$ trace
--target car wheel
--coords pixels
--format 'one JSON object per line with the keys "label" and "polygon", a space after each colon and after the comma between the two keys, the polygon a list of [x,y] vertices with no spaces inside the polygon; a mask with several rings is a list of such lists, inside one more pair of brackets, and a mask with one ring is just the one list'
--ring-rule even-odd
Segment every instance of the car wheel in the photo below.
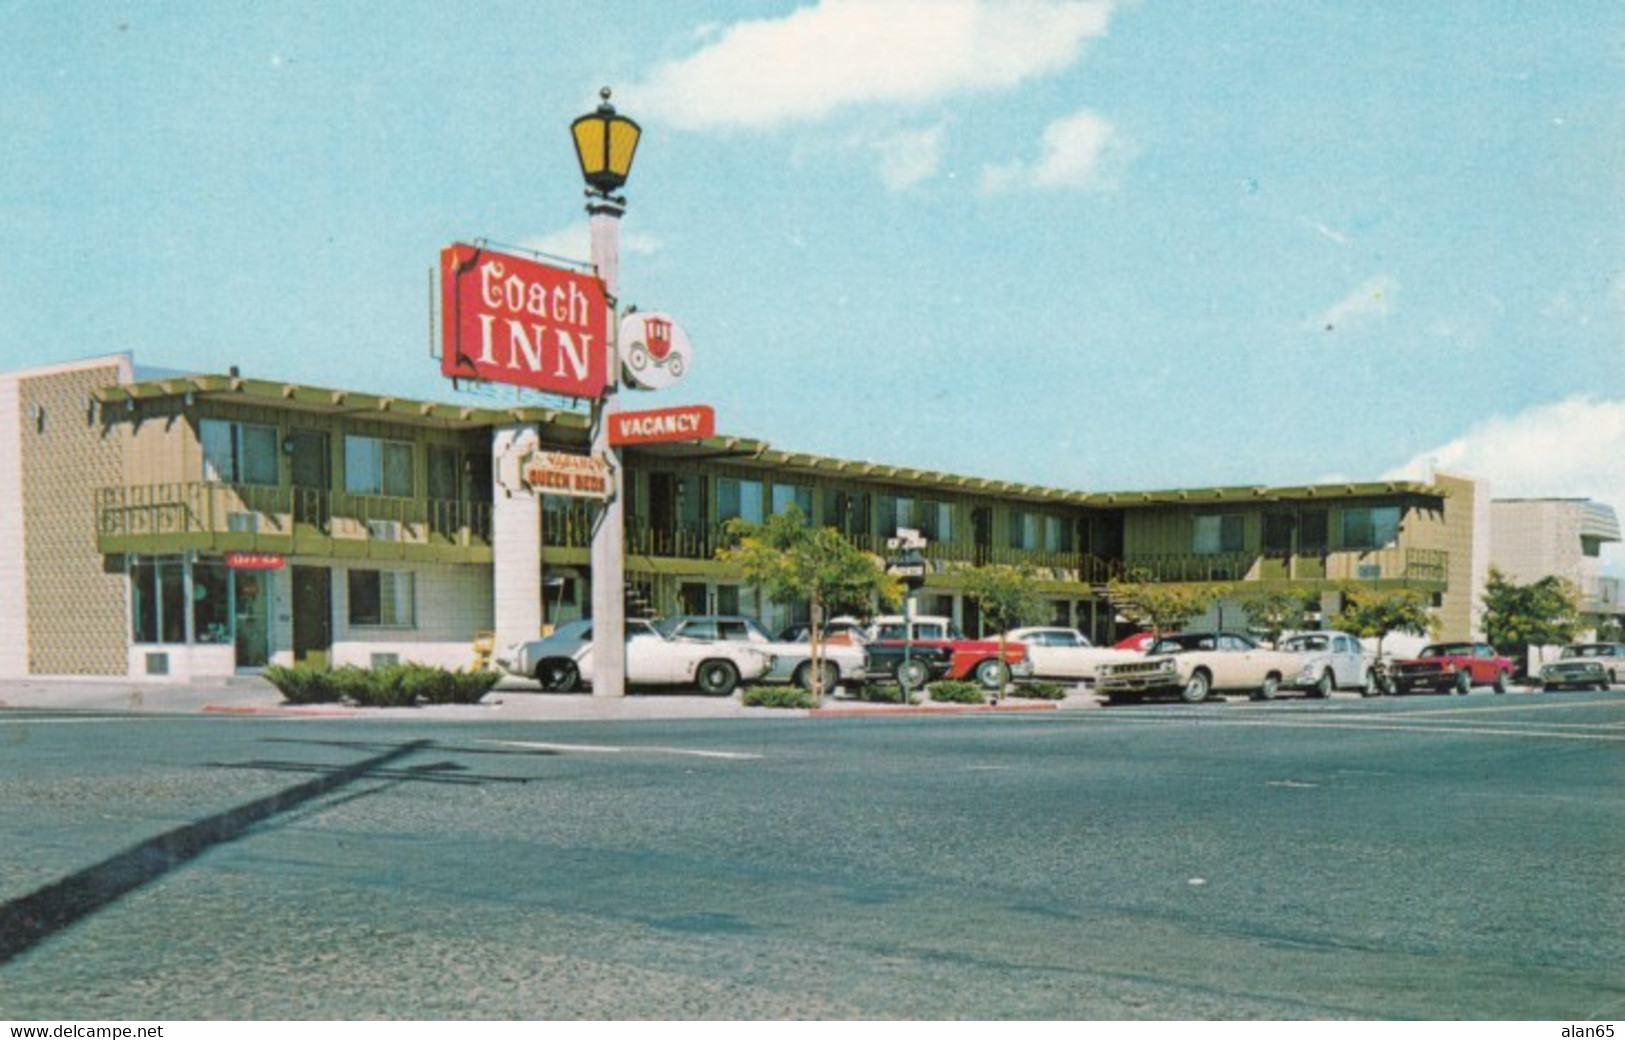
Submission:
{"label": "car wheel", "polygon": [[929,681],[929,670],[924,663],[916,659],[912,659],[899,663],[895,675],[900,686],[907,690],[914,690],[923,687]]}
{"label": "car wheel", "polygon": [[1454,682],[1454,692],[1460,695],[1465,695],[1469,693],[1472,685],[1470,673],[1463,671],[1457,673]]}
{"label": "car wheel", "polygon": [[1279,679],[1274,676],[1267,676],[1257,692],[1257,699],[1271,702],[1277,698],[1279,691]]}
{"label": "car wheel", "polygon": [[[826,694],[832,693],[839,682],[839,673],[837,667],[829,661],[824,661],[821,666],[822,680],[822,691]],[[793,682],[797,687],[810,692],[813,687],[813,669],[810,661],[797,667],[793,676]]]}
{"label": "car wheel", "polygon": [[1181,699],[1188,703],[1200,703],[1208,698],[1210,691],[1210,680],[1208,674],[1202,671],[1196,671],[1181,690]]}
{"label": "car wheel", "polygon": [[1509,688],[1508,683],[1507,673],[1503,672],[1498,672],[1495,677],[1492,688],[1494,693],[1499,694],[1506,694]]}
{"label": "car wheel", "polygon": [[1360,690],[1362,696],[1368,698],[1377,696],[1379,692],[1378,685],[1375,674],[1368,670]]}
{"label": "car wheel", "polygon": [[1332,694],[1336,687],[1335,677],[1332,671],[1329,669],[1324,672],[1310,691],[1311,696],[1322,699],[1329,698]]}
{"label": "car wheel", "polygon": [[534,676],[545,692],[573,692],[580,683],[579,669],[575,662],[565,659],[550,659],[539,663]]}
{"label": "car wheel", "polygon": [[987,690],[997,690],[1002,689],[1008,676],[1008,670],[1002,662],[995,659],[988,659],[977,665],[974,671],[974,679]]}
{"label": "car wheel", "polygon": [[723,660],[710,660],[702,663],[696,671],[696,684],[702,692],[710,695],[721,696],[731,695],[739,684],[739,673],[737,667],[731,662]]}

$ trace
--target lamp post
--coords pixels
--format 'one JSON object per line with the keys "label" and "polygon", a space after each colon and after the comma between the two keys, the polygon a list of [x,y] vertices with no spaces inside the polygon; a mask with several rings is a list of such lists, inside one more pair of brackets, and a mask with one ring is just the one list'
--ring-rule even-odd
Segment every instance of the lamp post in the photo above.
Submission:
{"label": "lamp post", "polygon": [[618,113],[609,101],[611,92],[607,86],[600,91],[601,103],[596,110],[573,121],[571,128],[580,169],[587,186],[591,259],[605,288],[609,308],[608,385],[602,398],[593,407],[591,453],[604,458],[610,472],[610,492],[593,533],[590,557],[592,578],[593,696],[623,696],[625,691],[624,511],[623,471],[609,443],[610,418],[618,409],[616,397],[620,368],[615,345],[619,263],[618,243],[619,221],[625,209],[626,198],[612,194],[625,184],[642,130],[637,123]]}

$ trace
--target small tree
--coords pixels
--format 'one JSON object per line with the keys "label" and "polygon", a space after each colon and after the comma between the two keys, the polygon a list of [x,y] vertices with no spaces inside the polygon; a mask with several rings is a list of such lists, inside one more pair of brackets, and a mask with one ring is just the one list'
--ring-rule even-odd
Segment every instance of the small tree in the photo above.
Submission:
{"label": "small tree", "polygon": [[1189,621],[1208,610],[1227,590],[1227,586],[1215,585],[1168,584],[1140,580],[1136,581],[1114,580],[1108,583],[1108,595],[1113,604],[1131,615],[1139,624],[1150,627],[1155,638],[1160,638],[1165,632],[1178,630]]}
{"label": "small tree", "polygon": [[974,569],[968,573],[964,587],[966,594],[977,599],[983,618],[999,632],[1000,683],[994,699],[1003,698],[1009,678],[1009,670],[1004,665],[1006,654],[1005,632],[1037,620],[1045,606],[1038,592],[1036,578],[1030,569],[1001,565],[993,565]]}
{"label": "small tree", "polygon": [[901,594],[899,583],[885,572],[880,560],[861,551],[833,528],[812,528],[799,509],[793,505],[758,526],[733,519],[727,526],[734,543],[717,551],[718,559],[740,566],[746,580],[762,589],[772,601],[780,603],[808,602],[810,615],[810,673],[813,696],[820,700],[824,694],[824,662],[822,630],[825,611],[867,612],[875,599],[888,606],[897,603]]}
{"label": "small tree", "polygon": [[1436,623],[1424,594],[1411,589],[1379,590],[1367,587],[1351,586],[1343,589],[1344,603],[1338,619],[1338,626],[1362,638],[1375,638],[1377,642],[1377,657],[1382,658],[1382,639],[1394,632],[1406,632],[1417,635],[1428,635]]}
{"label": "small tree", "polygon": [[1548,576],[1528,585],[1516,585],[1496,568],[1491,568],[1483,600],[1483,625],[1486,639],[1501,652],[1520,661],[1519,670],[1526,670],[1529,649],[1534,646],[1565,644],[1573,640],[1582,627],[1578,590],[1571,581],[1555,576]]}
{"label": "small tree", "polygon": [[1281,587],[1249,591],[1241,596],[1241,604],[1251,627],[1261,632],[1272,646],[1277,645],[1284,630],[1300,626],[1306,610],[1314,600],[1314,594],[1304,586],[1289,585]]}

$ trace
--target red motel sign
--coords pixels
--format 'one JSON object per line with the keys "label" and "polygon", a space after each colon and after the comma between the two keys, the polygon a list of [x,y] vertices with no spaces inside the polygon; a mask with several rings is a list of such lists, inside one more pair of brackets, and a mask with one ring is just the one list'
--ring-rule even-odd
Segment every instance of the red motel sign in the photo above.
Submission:
{"label": "red motel sign", "polygon": [[674,441],[699,440],[715,434],[715,415],[712,406],[695,405],[644,411],[614,413],[610,417],[609,442],[611,446],[619,446]]}
{"label": "red motel sign", "polygon": [[224,554],[224,561],[227,568],[234,570],[282,570],[286,561],[283,556],[271,553],[248,551],[232,551]]}
{"label": "red motel sign", "polygon": [[547,266],[536,261],[457,243],[442,250],[440,264],[442,308],[442,372],[447,378],[508,384],[555,394],[588,398],[600,398],[609,382],[608,339],[609,309],[601,282],[593,275]]}

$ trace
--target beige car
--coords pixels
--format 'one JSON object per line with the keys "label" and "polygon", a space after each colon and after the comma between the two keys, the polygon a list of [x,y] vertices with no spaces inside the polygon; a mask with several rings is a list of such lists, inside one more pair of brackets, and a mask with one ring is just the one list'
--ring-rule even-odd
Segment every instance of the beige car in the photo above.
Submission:
{"label": "beige car", "polygon": [[1113,702],[1137,700],[1149,696],[1176,695],[1186,702],[1197,703],[1218,692],[1244,692],[1258,699],[1273,699],[1282,685],[1296,676],[1302,664],[1301,655],[1265,648],[1248,636],[1230,633],[1192,633],[1166,636],[1153,644],[1144,657],[1136,661],[1100,665],[1095,690]]}

